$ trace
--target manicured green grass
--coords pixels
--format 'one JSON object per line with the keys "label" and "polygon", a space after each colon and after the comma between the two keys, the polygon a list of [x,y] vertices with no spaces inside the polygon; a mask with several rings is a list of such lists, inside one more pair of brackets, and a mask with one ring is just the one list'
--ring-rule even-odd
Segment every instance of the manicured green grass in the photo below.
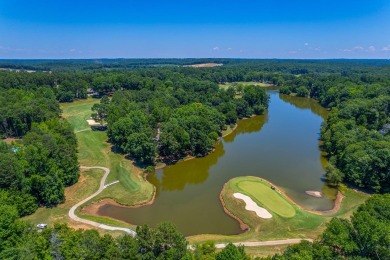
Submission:
{"label": "manicured green grass", "polygon": [[[92,131],[86,121],[92,113],[91,108],[94,104],[100,101],[96,99],[88,99],[70,103],[60,104],[63,111],[63,117],[67,119],[73,127],[78,141],[78,154],[79,164],[85,166],[101,166],[110,168],[110,173],[105,183],[108,184],[119,179],[120,183],[110,186],[104,190],[101,194],[85,204],[84,206],[105,198],[110,198],[123,205],[134,205],[147,202],[151,199],[154,193],[154,189],[153,185],[144,180],[140,170],[134,166],[131,161],[126,159],[124,155],[115,153],[110,150],[112,146],[108,141],[106,132],[102,131]],[[91,169],[87,171],[83,169],[79,182],[65,190],[66,198],[65,203],[56,206],[52,208],[39,208],[36,213],[25,218],[25,219],[34,223],[46,223],[51,224],[55,222],[66,222],[72,226],[77,227],[84,227],[85,225],[72,221],[68,216],[69,209],[76,203],[94,193],[98,188],[104,171],[97,169]],[[115,223],[119,226],[126,226],[126,224],[108,218],[82,215],[76,211],[78,215],[88,219],[97,220],[101,223],[112,225]],[[77,132],[84,129],[89,129],[86,131]]]}
{"label": "manicured green grass", "polygon": [[107,133],[103,131],[87,131],[77,132],[77,128],[81,130],[88,126],[86,121],[90,116],[92,112],[91,107],[100,100],[88,99],[87,100],[77,101],[73,103],[67,103],[62,106],[63,112],[63,116],[71,123],[75,130],[78,143],[78,155],[80,165],[87,166],[101,166],[110,168],[110,173],[105,183],[108,184],[119,179],[120,183],[111,186],[106,189],[100,194],[92,200],[92,202],[106,198],[110,198],[123,205],[133,205],[146,202],[152,198],[154,191],[153,185],[144,180],[140,174],[140,170],[135,167],[131,161],[126,159],[124,155],[112,152],[112,146],[108,141]]}
{"label": "manicured green grass", "polygon": [[[264,183],[261,179],[254,179],[251,181],[238,181],[234,183],[234,184],[238,192],[242,193],[250,197],[259,205],[271,211],[272,216],[272,212],[277,214],[282,217],[290,218],[295,216],[295,211],[291,203],[287,201],[284,197],[275,190],[271,189],[270,185],[268,183]],[[239,180],[238,178],[234,180]]]}
{"label": "manicured green grass", "polygon": [[69,123],[73,126],[75,132],[86,129],[90,129],[90,127],[87,122],[88,121],[85,120],[90,119],[92,113],[91,109],[94,103],[99,103],[99,99],[94,99],[90,98],[88,99],[82,100],[78,100],[71,103],[63,103],[62,102],[61,107],[63,111],[62,116],[67,119]]}
{"label": "manicured green grass", "polygon": [[[272,207],[268,198],[264,199],[265,193],[271,196],[275,197],[269,183],[262,179],[263,185],[259,185],[260,178],[249,176],[234,178],[228,181],[224,186],[221,193],[226,208],[237,217],[249,226],[249,230],[237,235],[230,236],[216,235],[197,235],[188,238],[191,243],[195,243],[208,240],[212,240],[218,243],[249,241],[261,241],[294,238],[309,238],[316,239],[319,234],[324,230],[328,221],[333,217],[339,217],[348,218],[358,206],[362,204],[369,197],[367,194],[343,187],[340,189],[345,197],[338,212],[330,215],[318,215],[304,210],[295,205],[280,195],[296,213],[293,217],[285,217],[281,215],[272,213],[279,210]],[[273,216],[271,219],[261,219],[254,212],[245,210],[245,202],[232,196],[235,192],[239,192],[249,196],[261,206],[270,211]],[[257,192],[253,190],[255,187],[263,190],[264,187],[270,190]],[[249,185],[250,192],[244,191]],[[244,186],[239,184],[244,182]],[[264,204],[263,200],[268,201]]]}
{"label": "manicured green grass", "polygon": [[[320,227],[327,217],[313,214],[302,210],[290,202],[271,188],[269,184],[256,177],[249,176],[245,177],[239,177],[231,179],[224,187],[222,191],[222,195],[227,209],[239,218],[250,227],[249,236],[252,232],[257,236],[261,237],[261,240],[295,238],[303,238],[310,237],[314,230]],[[271,219],[265,219],[259,218],[254,212],[245,210],[245,202],[232,196],[237,192],[244,193],[260,204],[265,208],[270,211],[273,216]],[[284,203],[281,205],[288,205],[289,210],[282,212],[282,206],[270,205],[274,202]],[[262,189],[256,193],[255,188]],[[242,190],[249,187],[250,191]],[[272,212],[280,212],[277,214],[272,214]],[[264,197],[269,195],[271,199]],[[239,185],[244,182],[243,186]],[[285,214],[289,217],[284,217]]]}

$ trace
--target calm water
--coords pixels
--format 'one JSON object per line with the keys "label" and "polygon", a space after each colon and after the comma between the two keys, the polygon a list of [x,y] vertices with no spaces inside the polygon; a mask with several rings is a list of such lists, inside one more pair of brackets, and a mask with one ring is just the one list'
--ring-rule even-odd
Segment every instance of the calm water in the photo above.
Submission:
{"label": "calm water", "polygon": [[[327,114],[326,110],[319,106],[314,100],[280,95],[276,92],[270,91],[271,100],[268,114],[240,121],[237,130],[215,146],[215,152],[203,158],[199,158],[179,163],[157,171],[147,178],[157,187],[157,194],[154,204],[138,208],[124,208],[108,205],[102,206],[99,210],[99,214],[122,220],[136,225],[147,224],[153,226],[162,221],[170,221],[177,225],[180,231],[186,235],[201,234],[236,234],[241,232],[237,221],[225,214],[219,200],[219,194],[225,182],[234,177],[249,175],[262,177],[274,183],[286,191],[288,195],[303,206],[311,209],[324,210],[332,208],[335,194],[335,190],[331,190],[320,180],[323,175],[325,162],[318,147],[319,132],[321,123]],[[314,198],[305,194],[305,190],[318,190],[325,193],[325,198]]]}

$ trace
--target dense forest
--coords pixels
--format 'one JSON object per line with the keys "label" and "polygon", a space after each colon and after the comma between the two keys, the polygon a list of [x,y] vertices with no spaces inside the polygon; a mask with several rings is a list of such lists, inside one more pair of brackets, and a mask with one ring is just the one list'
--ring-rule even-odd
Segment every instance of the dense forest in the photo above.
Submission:
{"label": "dense forest", "polygon": [[[389,125],[390,62],[383,60],[304,60],[300,61],[288,60],[180,59],[120,59],[116,60],[24,61],[0,61],[3,67],[39,69],[53,72],[30,72],[0,71],[1,104],[7,104],[0,108],[0,133],[3,137],[23,135],[33,121],[42,122],[58,113],[52,95],[60,102],[70,102],[76,99],[86,98],[88,93],[98,96],[113,95],[112,99],[94,110],[96,117],[107,122],[109,138],[119,149],[142,163],[153,164],[156,160],[174,161],[183,156],[190,155],[201,156],[207,154],[226,125],[234,124],[237,119],[260,113],[267,107],[268,101],[264,93],[256,88],[235,88],[219,89],[218,84],[246,81],[264,82],[279,86],[281,93],[314,98],[323,106],[333,111],[321,131],[324,151],[328,154],[331,164],[326,172],[329,182],[335,184],[345,181],[362,188],[367,188],[377,192],[388,192],[390,183],[389,162]],[[194,68],[182,66],[204,62],[213,62],[225,65],[211,68]],[[22,98],[19,91],[28,91],[31,99]]]}
{"label": "dense forest", "polygon": [[[234,124],[238,118],[248,117],[254,114],[261,114],[268,106],[268,97],[264,89],[252,86],[247,87],[239,92],[231,88],[226,91],[220,89],[217,84],[211,82],[197,81],[190,84],[184,82],[174,83],[168,79],[164,84],[151,88],[145,88],[115,92],[110,103],[106,102],[107,110],[106,118],[108,129],[108,136],[113,143],[123,151],[142,163],[153,164],[156,153],[161,161],[171,161],[187,155],[203,156],[211,151],[215,142],[221,134],[226,125]],[[101,110],[104,105],[104,100],[96,110]]]}
{"label": "dense forest", "polygon": [[[0,145],[0,259],[18,259],[29,254],[31,259],[95,259],[186,259],[248,259],[242,248],[231,245],[219,253],[209,244],[200,245],[193,251],[189,251],[183,237],[169,224],[163,224],[155,229],[139,226],[137,238],[101,236],[95,231],[74,231],[61,224],[40,233],[17,218],[33,213],[40,206],[52,206],[64,201],[64,188],[78,182],[77,141],[72,128],[61,116],[60,102],[70,102],[90,96],[101,98],[99,103],[93,106],[91,113],[107,130],[108,138],[117,150],[146,165],[162,162],[173,162],[188,155],[203,156],[212,151],[215,143],[227,127],[233,127],[238,119],[262,113],[267,109],[269,98],[263,87],[235,85],[220,88],[221,84],[236,82],[261,82],[278,86],[280,93],[315,99],[331,112],[321,128],[321,147],[330,159],[325,175],[330,185],[337,185],[342,182],[377,193],[390,193],[390,62],[385,60],[301,60],[167,59],[141,59],[119,60],[36,60],[24,61],[0,60],[0,89],[0,137],[5,140]],[[277,255],[272,259],[372,259],[389,259],[390,229],[389,194],[374,196],[354,214],[351,220],[333,219],[319,240],[313,243],[305,242],[288,248],[283,255]],[[224,66],[208,68],[195,68],[183,66],[204,62],[220,63]],[[81,243],[82,249],[75,249],[72,243]],[[16,70],[37,70],[37,72],[11,71]]]}

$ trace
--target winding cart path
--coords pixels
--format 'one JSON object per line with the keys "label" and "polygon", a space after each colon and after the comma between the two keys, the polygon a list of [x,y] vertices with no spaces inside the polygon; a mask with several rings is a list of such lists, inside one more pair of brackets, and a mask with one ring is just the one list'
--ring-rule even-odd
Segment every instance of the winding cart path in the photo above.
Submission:
{"label": "winding cart path", "polygon": [[94,226],[102,229],[115,231],[116,230],[123,231],[133,236],[135,236],[136,232],[128,228],[116,227],[103,224],[93,221],[81,218],[75,215],[75,210],[80,206],[95,197],[99,194],[107,187],[114,184],[118,183],[120,181],[115,181],[109,184],[105,185],[105,183],[106,179],[110,172],[109,168],[98,166],[93,166],[89,167],[85,166],[80,166],[81,169],[100,169],[104,171],[105,173],[100,182],[100,185],[98,190],[93,194],[81,201],[76,204],[70,209],[68,214],[71,219],[75,221]]}
{"label": "winding cart path", "polygon": [[[106,188],[119,182],[120,181],[115,181],[105,185],[106,179],[110,172],[109,168],[98,166],[93,166],[89,167],[85,166],[80,166],[81,169],[102,169],[105,173],[101,179],[99,189],[93,194],[74,205],[69,211],[69,216],[72,220],[93,226],[102,229],[116,231],[116,230],[123,231],[135,237],[136,232],[128,228],[116,227],[103,224],[93,221],[81,218],[75,215],[75,210],[83,204],[95,197],[99,194]],[[291,244],[295,244],[299,243],[303,240],[306,240],[311,242],[314,240],[309,239],[287,239],[283,240],[260,241],[254,242],[244,242],[232,243],[235,245],[243,245],[248,247],[257,246],[269,246]],[[220,249],[226,247],[227,243],[222,244],[216,244],[215,246]],[[192,249],[192,246],[188,246]]]}

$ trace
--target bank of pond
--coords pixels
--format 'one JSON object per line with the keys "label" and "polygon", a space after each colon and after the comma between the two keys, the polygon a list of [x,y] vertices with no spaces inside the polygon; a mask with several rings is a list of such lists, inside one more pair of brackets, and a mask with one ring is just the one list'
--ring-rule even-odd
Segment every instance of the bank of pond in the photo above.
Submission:
{"label": "bank of pond", "polygon": [[[124,207],[108,203],[101,205],[97,211],[97,215],[111,218],[137,225],[147,224],[154,226],[163,221],[169,221],[176,224],[179,230],[186,235],[207,234],[214,234],[231,235],[243,232],[238,221],[226,214],[219,198],[222,188],[230,179],[240,176],[256,176],[270,181],[282,190],[294,201],[305,209],[323,211],[332,209],[336,198],[337,190],[328,186],[324,181],[325,167],[327,163],[319,148],[319,132],[322,121],[326,118],[328,111],[320,106],[317,102],[311,99],[287,96],[274,91],[269,91],[270,97],[270,105],[268,111],[262,115],[238,121],[238,126],[233,133],[223,138],[221,142],[217,143],[214,151],[207,156],[177,163],[158,170],[154,173],[148,175],[147,179],[156,187],[156,195],[153,204],[135,208]],[[322,197],[315,197],[305,194],[308,190],[321,192]]]}

